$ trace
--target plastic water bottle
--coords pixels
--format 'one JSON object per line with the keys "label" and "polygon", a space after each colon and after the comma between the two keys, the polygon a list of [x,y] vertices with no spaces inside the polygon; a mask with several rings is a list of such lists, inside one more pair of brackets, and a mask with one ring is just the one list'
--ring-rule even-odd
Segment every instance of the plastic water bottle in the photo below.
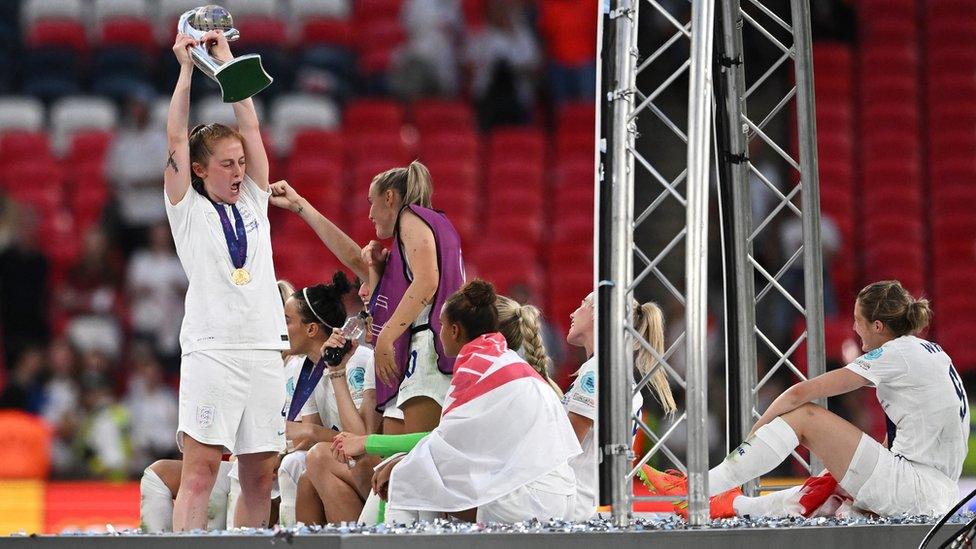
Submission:
{"label": "plastic water bottle", "polygon": [[340,330],[340,334],[346,339],[346,343],[341,348],[333,347],[326,349],[324,356],[325,362],[330,366],[337,366],[348,352],[351,348],[353,340],[357,340],[361,337],[365,330],[365,321],[369,314],[365,311],[361,311],[358,315],[348,318]]}

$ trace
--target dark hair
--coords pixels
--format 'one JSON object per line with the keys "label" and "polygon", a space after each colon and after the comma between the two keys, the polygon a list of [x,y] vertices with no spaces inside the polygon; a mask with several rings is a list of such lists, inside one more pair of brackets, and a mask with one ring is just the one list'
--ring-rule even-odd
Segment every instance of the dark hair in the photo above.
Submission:
{"label": "dark hair", "polygon": [[431,177],[427,168],[418,161],[413,161],[405,168],[393,168],[377,175],[372,179],[376,186],[377,193],[381,193],[391,189],[395,190],[399,195],[404,205],[416,204],[423,207],[432,208],[431,199],[433,191]]}
{"label": "dark hair", "polygon": [[924,329],[929,323],[933,314],[927,299],[916,299],[903,287],[899,281],[890,280],[875,282],[862,289],[856,297],[861,306],[861,313],[869,322],[880,321],[897,337],[908,335],[913,335]]}
{"label": "dark hair", "polygon": [[316,323],[329,328],[340,328],[346,320],[346,311],[341,297],[351,290],[351,286],[344,272],[336,271],[333,276],[331,284],[320,284],[295,291],[292,297],[297,300],[299,313],[302,322],[307,324]]}
{"label": "dark hair", "polygon": [[192,166],[194,162],[205,166],[213,154],[213,147],[219,140],[230,137],[237,138],[243,145],[245,141],[242,135],[236,130],[225,125],[217,123],[197,125],[189,131],[189,155],[191,166],[190,172],[192,188],[207,197],[203,180],[194,173]]}
{"label": "dark hair", "polygon": [[443,307],[443,314],[449,322],[459,324],[463,329],[467,338],[473,339],[483,334],[497,332],[499,328],[498,313],[496,307],[496,295],[492,283],[477,279],[468,283],[447,299]]}

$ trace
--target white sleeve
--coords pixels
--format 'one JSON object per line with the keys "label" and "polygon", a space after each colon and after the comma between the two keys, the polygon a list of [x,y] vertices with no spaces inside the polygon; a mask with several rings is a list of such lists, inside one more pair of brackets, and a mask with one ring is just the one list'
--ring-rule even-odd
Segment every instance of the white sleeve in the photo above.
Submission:
{"label": "white sleeve", "polygon": [[572,412],[594,421],[597,421],[597,402],[598,404],[596,361],[592,359],[584,363],[568,391],[563,397],[563,402],[567,412]]}
{"label": "white sleeve", "polygon": [[182,199],[175,205],[171,203],[164,189],[162,192],[164,202],[174,241],[178,247],[186,245],[193,242],[192,212],[195,202],[204,198],[190,185],[187,189]]}
{"label": "white sleeve", "polygon": [[908,365],[897,349],[889,345],[885,345],[866,353],[845,367],[868,380],[872,386],[876,387],[880,384],[891,382],[905,375],[908,370]]}
{"label": "white sleeve", "polygon": [[262,190],[249,176],[245,175],[241,187],[242,191],[248,195],[259,207],[257,213],[261,215],[264,219],[268,219],[268,212],[269,202],[271,194],[270,190],[266,192]]}

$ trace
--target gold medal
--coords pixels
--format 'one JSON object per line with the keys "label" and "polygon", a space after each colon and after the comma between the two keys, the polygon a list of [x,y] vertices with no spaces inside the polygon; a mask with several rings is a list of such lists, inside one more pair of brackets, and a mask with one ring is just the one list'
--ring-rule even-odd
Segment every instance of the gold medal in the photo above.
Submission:
{"label": "gold medal", "polygon": [[231,276],[232,281],[237,285],[244,285],[250,282],[251,278],[250,274],[245,268],[239,268],[232,271]]}

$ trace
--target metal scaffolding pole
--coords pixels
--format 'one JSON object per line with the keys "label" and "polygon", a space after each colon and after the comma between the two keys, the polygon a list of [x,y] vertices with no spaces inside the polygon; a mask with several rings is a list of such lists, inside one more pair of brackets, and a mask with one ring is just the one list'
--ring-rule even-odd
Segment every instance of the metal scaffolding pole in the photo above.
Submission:
{"label": "metal scaffolding pole", "polygon": [[687,378],[689,389],[686,394],[688,413],[688,472],[689,520],[692,525],[705,525],[709,520],[707,474],[708,470],[707,407],[708,358],[706,350],[707,328],[708,202],[711,149],[711,107],[714,0],[700,0],[692,3],[691,64],[689,90],[689,123],[687,161],[688,171],[688,190],[686,256],[687,310]]}
{"label": "metal scaffolding pole", "polygon": [[611,207],[602,211],[611,216],[608,226],[609,249],[600,248],[610,253],[606,261],[600,259],[597,290],[598,362],[601,409],[608,403],[610,413],[605,422],[601,416],[601,455],[609,467],[611,478],[610,486],[613,521],[618,526],[627,526],[631,518],[632,485],[629,474],[632,460],[630,418],[633,355],[626,327],[630,324],[630,284],[633,279],[632,267],[633,171],[633,158],[627,151],[633,148],[635,136],[630,118],[633,111],[633,90],[635,85],[637,0],[618,0],[611,3],[610,20],[614,24],[615,40],[614,49],[615,69],[607,99],[610,103],[612,122],[608,142],[609,180],[604,184],[603,193],[608,191]]}
{"label": "metal scaffolding pole", "polygon": [[[791,14],[776,14],[774,2],[759,0],[722,0],[722,25],[724,37],[724,80],[725,140],[729,146],[724,155],[727,169],[720,171],[723,187],[731,187],[731,235],[736,292],[735,312],[737,355],[728,359],[738,362],[729,370],[737,370],[739,390],[729,406],[737,428],[732,434],[738,443],[747,435],[759,414],[756,405],[758,392],[777,372],[786,369],[799,379],[816,376],[824,372],[823,299],[822,256],[820,240],[819,184],[816,160],[816,139],[812,55],[808,0],[790,0]],[[777,215],[799,220],[802,228],[802,245],[781,265],[765,265],[754,253],[755,242],[769,231]],[[784,350],[757,323],[757,309],[766,297],[781,299],[780,304],[804,317],[805,331],[797,337],[791,337]],[[746,106],[763,86],[769,86],[776,71],[787,70],[791,59],[794,85],[758,123],[750,118]],[[748,152],[751,140],[759,141],[773,153],[772,158],[797,175],[786,179],[800,182],[789,190],[777,188],[757,167]],[[769,44],[770,51],[780,52],[779,57],[751,84],[746,81],[746,68],[750,63],[743,50],[743,34],[753,31],[756,42]],[[786,151],[792,148],[786,143],[778,144],[770,123],[795,99],[797,159]],[[774,197],[775,207],[761,219],[752,219],[752,195],[758,192]],[[785,276],[798,260],[803,264],[803,293],[785,282]],[[758,341],[777,360],[763,376],[757,371]],[[807,374],[803,374],[793,363],[796,351],[805,340],[807,344]],[[823,468],[815,461],[808,464],[794,452],[795,457],[814,474]],[[753,483],[746,486],[746,493],[754,496],[758,487]],[[755,282],[758,274],[763,288],[757,293]]]}
{"label": "metal scaffolding pole", "polygon": [[[794,62],[797,94],[797,125],[802,189],[801,194],[803,215],[804,279],[806,319],[808,377],[815,377],[825,372],[824,305],[823,266],[820,227],[821,216],[820,209],[819,176],[817,157],[814,85],[809,0],[791,0],[791,5],[796,53]],[[823,463],[811,454],[811,474],[819,474],[823,469]],[[826,399],[822,399],[816,403],[826,408]]]}

